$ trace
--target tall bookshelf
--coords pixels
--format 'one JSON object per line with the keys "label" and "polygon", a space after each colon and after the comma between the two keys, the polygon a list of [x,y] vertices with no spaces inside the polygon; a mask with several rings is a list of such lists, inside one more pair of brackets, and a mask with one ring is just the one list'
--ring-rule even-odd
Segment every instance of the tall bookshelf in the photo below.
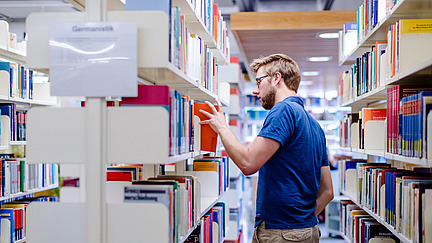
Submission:
{"label": "tall bookshelf", "polygon": [[[145,177],[158,175],[160,164],[175,163],[175,174],[195,175],[201,187],[199,213],[192,226],[185,234],[179,235],[178,242],[183,242],[201,222],[201,218],[218,202],[223,193],[218,191],[218,173],[206,171],[184,171],[185,160],[199,157],[207,152],[199,150],[199,142],[200,127],[196,118],[195,123],[195,151],[169,156],[169,113],[162,107],[106,107],[105,98],[96,98],[86,97],[86,108],[32,109],[29,115],[32,121],[29,131],[28,151],[30,164],[41,160],[54,161],[66,165],[80,165],[84,184],[81,184],[83,198],[78,202],[63,202],[52,204],[35,203],[29,207],[29,239],[36,242],[168,242],[169,223],[166,219],[170,212],[163,205],[155,203],[124,203],[124,188],[133,185],[124,183],[106,184],[106,163],[142,163]],[[167,14],[162,11],[105,11],[103,7],[106,1],[86,1],[86,12],[74,13],[34,13],[27,18],[26,25],[29,37],[28,48],[28,63],[32,68],[49,73],[49,27],[51,23],[66,22],[104,21],[109,22],[136,22],[138,30],[137,66],[139,78],[144,80],[150,84],[165,85],[198,101],[213,101],[217,98],[228,96],[206,88],[202,82],[189,76],[169,61],[169,39],[170,23]],[[229,54],[217,44],[188,0],[174,0],[171,6],[180,6],[190,33],[196,34],[202,38],[218,61],[218,65],[229,63]],[[227,100],[221,98],[223,105],[228,106]]]}
{"label": "tall bookshelf", "polygon": [[[353,113],[360,111],[365,107],[374,108],[388,108],[387,91],[395,85],[408,85],[412,84],[421,85],[431,85],[432,71],[432,56],[429,57],[387,78],[375,87],[360,95],[354,93],[347,94],[352,91],[350,86],[347,92],[346,82],[341,81],[341,106],[351,107]],[[360,33],[360,39],[354,49],[346,56],[342,56],[339,60],[339,66],[355,64],[357,58],[370,51],[377,41],[386,41],[389,28],[401,19],[432,19],[432,6],[430,0],[400,0],[398,1],[387,1],[387,4],[393,4],[393,6],[388,6],[388,10],[382,20],[377,23],[375,27],[371,28],[364,33]],[[387,140],[386,124],[384,120],[373,125],[371,124],[365,126],[365,144],[366,148],[358,149],[356,142],[353,148],[348,144],[342,149],[348,151],[354,152],[367,157],[371,162],[376,161],[377,157],[385,158],[389,164],[396,168],[412,170],[416,167],[432,167],[432,157],[429,152],[427,157],[418,158],[414,157],[409,157],[387,152]],[[349,198],[361,209],[371,216],[378,222],[383,225],[398,238],[402,242],[408,243],[415,242],[415,239],[410,238],[402,233],[391,224],[387,222],[385,218],[375,212],[353,195],[343,191],[342,193]],[[353,123],[353,125],[349,124],[353,130],[358,130],[358,125]],[[358,140],[358,133],[354,137],[352,131],[349,138]],[[429,52],[431,47],[425,46],[418,46],[424,48],[425,52]],[[427,121],[428,128],[431,127],[432,122],[430,118]],[[430,143],[432,136],[427,134],[428,143]],[[345,70],[349,70],[350,66],[345,66]],[[365,1],[364,6],[371,1]],[[378,12],[380,5],[378,0]],[[367,143],[372,146],[366,146]]]}
{"label": "tall bookshelf", "polygon": [[[0,105],[16,106],[10,115],[3,114],[1,123],[5,122],[1,128],[0,153],[4,159],[0,159],[3,179],[1,186],[0,205],[23,200],[29,199],[42,192],[53,189],[58,188],[59,184],[58,171],[58,166],[54,164],[49,164],[43,161],[35,165],[29,165],[26,160],[26,147],[25,132],[22,128],[24,121],[16,117],[12,118],[14,112],[19,111],[23,114],[33,107],[46,107],[57,106],[57,98],[49,96],[49,83],[38,83],[31,80],[26,80],[25,86],[16,87],[15,78],[11,78],[11,70],[0,70]],[[0,31],[0,63],[13,63],[15,68],[17,63],[26,68],[26,53],[23,49],[18,49],[10,43],[9,38],[10,33],[7,22],[2,21]],[[26,242],[25,233],[25,228],[21,236],[15,235],[14,242]],[[30,82],[33,87],[33,95],[29,96],[29,86]],[[7,158],[13,153],[14,158],[7,161]],[[12,126],[5,125],[7,123],[16,123]],[[17,165],[12,164],[12,160],[17,161]],[[19,212],[16,216],[15,220],[19,219]],[[8,232],[4,223],[5,228],[3,232]],[[26,222],[24,217],[23,219],[24,226]],[[21,47],[26,43],[20,43]],[[21,122],[21,128],[17,127]],[[15,228],[18,225],[11,225]],[[26,69],[26,74],[30,69]],[[15,70],[13,72],[21,73]],[[25,97],[22,93],[26,93]],[[11,133],[15,134],[13,137]]]}

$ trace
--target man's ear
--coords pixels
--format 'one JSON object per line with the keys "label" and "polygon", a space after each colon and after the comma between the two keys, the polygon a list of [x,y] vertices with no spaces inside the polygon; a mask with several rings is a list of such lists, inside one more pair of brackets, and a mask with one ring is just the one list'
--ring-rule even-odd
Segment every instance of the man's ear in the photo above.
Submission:
{"label": "man's ear", "polygon": [[275,86],[279,85],[282,80],[282,76],[280,72],[277,72],[274,74]]}

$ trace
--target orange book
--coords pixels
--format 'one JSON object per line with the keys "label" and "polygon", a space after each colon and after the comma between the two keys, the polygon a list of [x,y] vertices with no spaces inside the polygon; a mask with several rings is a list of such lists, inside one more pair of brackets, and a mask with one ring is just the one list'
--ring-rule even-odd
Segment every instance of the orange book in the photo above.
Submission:
{"label": "orange book", "polygon": [[218,39],[218,34],[219,20],[219,16],[218,5],[219,4],[215,3],[213,5],[214,14],[213,12],[213,18],[214,18],[213,22],[214,34],[213,32],[215,42],[217,43]]}
{"label": "orange book", "polygon": [[[203,124],[205,125],[201,125],[201,150],[205,151],[216,152],[218,134],[207,124]],[[200,110],[204,110],[210,113],[213,113],[209,106],[207,104],[203,103],[194,103],[194,115],[197,115],[200,119],[202,121],[210,119],[199,111]],[[217,106],[214,107],[218,110]]]}
{"label": "orange book", "polygon": [[218,172],[219,168],[219,164],[218,162],[202,161],[194,161],[193,164],[193,170],[196,171],[213,171]]}
{"label": "orange book", "polygon": [[387,117],[387,109],[385,108],[363,108],[362,111],[363,117],[362,121],[364,126],[367,121],[372,120],[385,120]]}

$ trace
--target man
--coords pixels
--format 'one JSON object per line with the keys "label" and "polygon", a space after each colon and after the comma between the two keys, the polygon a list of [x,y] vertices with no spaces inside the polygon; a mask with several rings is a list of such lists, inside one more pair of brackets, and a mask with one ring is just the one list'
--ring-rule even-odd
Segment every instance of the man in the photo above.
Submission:
{"label": "man", "polygon": [[250,66],[256,73],[257,87],[253,90],[253,94],[258,96],[264,108],[271,110],[266,118],[262,129],[250,147],[243,146],[230,130],[223,115],[221,104],[217,99],[219,113],[210,102],[206,102],[212,110],[214,114],[199,110],[211,119],[199,122],[210,125],[220,136],[226,150],[231,159],[245,175],[250,175],[259,171],[256,211],[255,228],[253,242],[319,242],[319,230],[316,217],[333,198],[333,192],[329,165],[326,150],[325,135],[318,122],[313,119],[304,108],[303,100],[296,96],[300,81],[300,70],[295,61],[283,54],[276,54],[254,60]]}

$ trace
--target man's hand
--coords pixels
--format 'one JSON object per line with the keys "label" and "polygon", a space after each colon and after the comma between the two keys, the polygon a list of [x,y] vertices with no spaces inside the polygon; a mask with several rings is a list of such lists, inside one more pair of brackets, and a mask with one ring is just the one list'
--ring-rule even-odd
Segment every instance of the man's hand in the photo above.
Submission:
{"label": "man's hand", "polygon": [[214,131],[219,134],[224,130],[226,129],[230,130],[225,120],[225,117],[223,113],[222,106],[221,102],[217,99],[216,100],[218,108],[219,111],[216,110],[215,106],[208,101],[206,101],[206,103],[210,108],[212,110],[213,114],[210,113],[204,110],[200,110],[200,112],[209,118],[208,120],[200,121],[199,124],[209,124]]}

